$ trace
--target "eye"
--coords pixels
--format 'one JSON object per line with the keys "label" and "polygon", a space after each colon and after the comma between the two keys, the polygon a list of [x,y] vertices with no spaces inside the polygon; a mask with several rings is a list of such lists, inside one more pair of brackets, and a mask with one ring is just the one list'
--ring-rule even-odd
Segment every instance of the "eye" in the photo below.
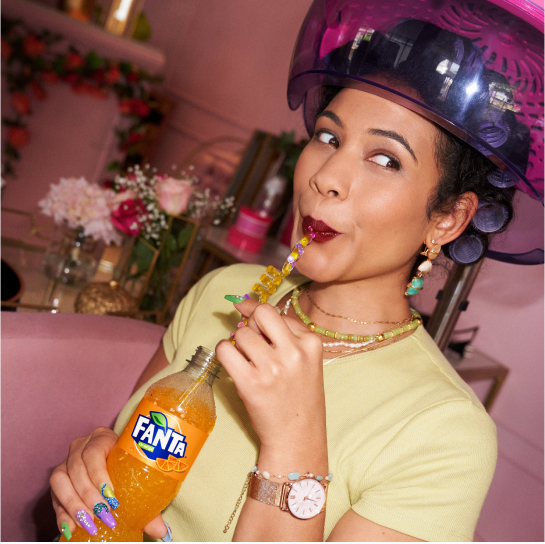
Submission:
{"label": "eye", "polygon": [[334,147],[338,147],[339,143],[338,139],[335,135],[328,131],[320,130],[315,133],[315,138],[322,143],[328,144],[329,145],[333,145]]}
{"label": "eye", "polygon": [[400,162],[395,158],[385,154],[381,153],[370,158],[371,161],[384,167],[393,169],[398,170],[401,168]]}

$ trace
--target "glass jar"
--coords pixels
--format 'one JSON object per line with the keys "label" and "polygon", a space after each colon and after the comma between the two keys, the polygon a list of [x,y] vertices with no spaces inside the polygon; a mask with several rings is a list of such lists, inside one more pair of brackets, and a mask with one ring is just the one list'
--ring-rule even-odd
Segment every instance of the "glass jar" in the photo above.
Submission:
{"label": "glass jar", "polygon": [[83,228],[71,229],[64,227],[57,227],[50,246],[44,256],[43,265],[43,271],[49,278],[64,284],[81,287],[93,280],[98,264],[96,253],[100,251],[99,244],[89,236],[85,236]]}

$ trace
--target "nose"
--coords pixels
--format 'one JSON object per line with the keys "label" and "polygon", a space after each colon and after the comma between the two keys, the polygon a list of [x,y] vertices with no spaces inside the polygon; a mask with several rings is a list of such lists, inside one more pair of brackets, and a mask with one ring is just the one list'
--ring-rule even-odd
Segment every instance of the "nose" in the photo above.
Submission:
{"label": "nose", "polygon": [[344,200],[349,196],[355,165],[353,164],[354,158],[348,156],[348,154],[338,150],[325,161],[310,179],[311,186],[324,197],[333,198]]}

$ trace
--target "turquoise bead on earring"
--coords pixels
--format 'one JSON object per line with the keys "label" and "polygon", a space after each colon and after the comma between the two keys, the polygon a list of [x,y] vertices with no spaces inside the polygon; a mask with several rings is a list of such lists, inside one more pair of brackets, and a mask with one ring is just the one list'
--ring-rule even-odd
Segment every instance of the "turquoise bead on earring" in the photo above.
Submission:
{"label": "turquoise bead on earring", "polygon": [[432,267],[432,262],[439,254],[441,250],[441,246],[432,240],[433,247],[429,248],[428,247],[420,254],[428,258],[427,260],[422,262],[418,267],[416,276],[407,285],[407,289],[404,295],[410,296],[416,294],[423,289],[424,281],[422,275],[429,272]]}
{"label": "turquoise bead on earring", "polygon": [[412,295],[416,294],[421,290],[422,290],[424,283],[424,279],[421,277],[415,277],[410,283],[406,293],[408,295]]}

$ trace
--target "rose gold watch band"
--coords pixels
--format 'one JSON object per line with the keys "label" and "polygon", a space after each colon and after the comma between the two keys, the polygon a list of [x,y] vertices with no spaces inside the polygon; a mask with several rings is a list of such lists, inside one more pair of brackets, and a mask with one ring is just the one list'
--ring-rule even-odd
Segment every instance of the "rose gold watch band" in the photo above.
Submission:
{"label": "rose gold watch band", "polygon": [[[254,473],[251,474],[248,496],[266,504],[278,507],[283,511],[290,511],[288,504],[288,496],[292,486],[295,482],[276,483],[260,477]],[[327,497],[327,482],[319,482],[324,488]],[[323,512],[325,509],[325,503],[320,511]]]}
{"label": "rose gold watch band", "polygon": [[285,497],[286,493],[283,493],[283,489],[286,484],[284,483],[276,483],[265,479],[259,478],[256,474],[252,474],[249,487],[249,496],[263,503],[279,507],[283,510],[287,509],[285,503]]}

